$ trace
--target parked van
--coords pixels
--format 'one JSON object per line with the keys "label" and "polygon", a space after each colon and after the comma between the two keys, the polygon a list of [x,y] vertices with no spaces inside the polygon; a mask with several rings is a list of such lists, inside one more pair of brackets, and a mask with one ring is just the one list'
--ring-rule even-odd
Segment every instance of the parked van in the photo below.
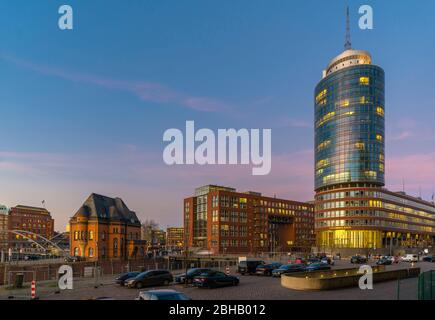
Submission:
{"label": "parked van", "polygon": [[418,262],[418,255],[414,254],[407,254],[401,258],[402,261],[407,262]]}

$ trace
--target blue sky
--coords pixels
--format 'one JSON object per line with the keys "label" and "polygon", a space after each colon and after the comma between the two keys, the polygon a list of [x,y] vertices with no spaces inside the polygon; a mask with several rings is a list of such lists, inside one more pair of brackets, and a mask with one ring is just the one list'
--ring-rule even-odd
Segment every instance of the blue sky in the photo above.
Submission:
{"label": "blue sky", "polygon": [[[182,223],[182,198],[191,194],[196,186],[211,183],[233,186],[241,190],[253,189],[264,193],[297,200],[310,200],[313,196],[312,155],[313,141],[313,89],[327,63],[344,49],[345,5],[350,4],[353,47],[370,51],[375,64],[382,66],[386,72],[387,186],[395,190],[401,188],[403,178],[410,194],[417,194],[420,187],[424,197],[429,198],[435,190],[435,130],[433,126],[435,108],[435,41],[435,2],[430,0],[412,1],[301,1],[256,0],[186,1],[152,0],[106,1],[44,1],[19,0],[0,2],[0,112],[2,121],[0,145],[0,202],[10,206],[18,204],[37,205],[44,199],[56,220],[56,228],[61,230],[90,192],[122,197],[141,218],[154,218],[164,227]],[[184,128],[185,120],[195,120],[197,127],[218,128],[272,128],[272,173],[263,177],[252,177],[250,169],[243,167],[168,167],[162,162],[163,132],[169,128]],[[60,31],[57,26],[59,5],[68,3],[74,8],[74,31]],[[367,3],[374,8],[374,30],[358,30],[358,7]]]}

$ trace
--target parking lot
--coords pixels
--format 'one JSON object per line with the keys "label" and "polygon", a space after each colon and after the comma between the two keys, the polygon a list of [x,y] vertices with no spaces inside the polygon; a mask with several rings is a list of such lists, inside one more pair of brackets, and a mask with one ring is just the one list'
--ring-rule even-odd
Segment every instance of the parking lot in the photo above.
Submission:
{"label": "parking lot", "polygon": [[[281,286],[279,278],[274,278],[262,276],[240,276],[240,284],[235,287],[227,287],[212,289],[203,289],[177,284],[170,285],[171,288],[184,293],[189,297],[195,300],[239,300],[243,299],[250,300],[321,300],[325,299],[340,300],[394,300],[399,298],[405,300],[413,300],[417,299],[417,294],[418,282],[417,278],[404,279],[400,281],[392,281],[380,283],[375,283],[373,290],[362,290],[356,287],[337,290],[325,291],[300,291],[287,289]],[[104,279],[102,287],[94,288],[92,281],[87,285],[82,285],[72,290],[64,291],[60,293],[48,292],[41,294],[40,298],[48,300],[71,299],[94,299],[104,297],[123,300],[131,300],[137,297],[140,290],[136,289],[130,289],[116,285],[111,279]],[[415,265],[421,268],[422,272],[430,270],[435,270],[435,263],[424,262],[420,262]],[[347,261],[338,261],[333,269],[356,267]],[[405,268],[411,265],[404,262],[387,267],[386,269]],[[156,288],[148,288],[143,290],[163,288],[160,287]],[[231,273],[235,274],[235,269],[231,269]]]}

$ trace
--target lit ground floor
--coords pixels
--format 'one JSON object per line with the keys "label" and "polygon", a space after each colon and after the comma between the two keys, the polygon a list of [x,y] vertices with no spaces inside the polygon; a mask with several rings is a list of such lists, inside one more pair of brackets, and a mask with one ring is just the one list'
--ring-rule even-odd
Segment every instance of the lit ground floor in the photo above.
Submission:
{"label": "lit ground floor", "polygon": [[435,236],[430,234],[426,234],[410,232],[383,230],[339,229],[333,230],[317,230],[316,244],[318,251],[329,252],[336,252],[345,251],[347,252],[364,250],[371,253],[383,253],[398,254],[403,251],[412,252],[417,252],[434,246],[435,242]]}

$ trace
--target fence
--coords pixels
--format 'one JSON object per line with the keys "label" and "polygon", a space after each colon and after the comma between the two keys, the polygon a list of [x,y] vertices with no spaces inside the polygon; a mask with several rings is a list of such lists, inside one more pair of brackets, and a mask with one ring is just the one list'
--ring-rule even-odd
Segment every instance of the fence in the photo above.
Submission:
{"label": "fence", "polygon": [[419,275],[418,284],[418,299],[421,300],[435,300],[435,270],[431,270],[423,273]]}
{"label": "fence", "polygon": [[68,264],[73,268],[73,276],[78,278],[85,277],[90,267],[97,267],[100,275],[113,275],[129,271],[145,271],[150,269],[163,268],[168,268],[168,263],[167,259],[158,258],[154,259],[137,260],[125,261],[110,261],[88,262],[63,263],[40,265],[41,264],[28,265],[0,264],[0,285],[8,285],[15,281],[14,276],[18,273],[24,273],[24,282],[30,283],[32,280],[41,281],[58,280],[58,270],[61,265]]}

